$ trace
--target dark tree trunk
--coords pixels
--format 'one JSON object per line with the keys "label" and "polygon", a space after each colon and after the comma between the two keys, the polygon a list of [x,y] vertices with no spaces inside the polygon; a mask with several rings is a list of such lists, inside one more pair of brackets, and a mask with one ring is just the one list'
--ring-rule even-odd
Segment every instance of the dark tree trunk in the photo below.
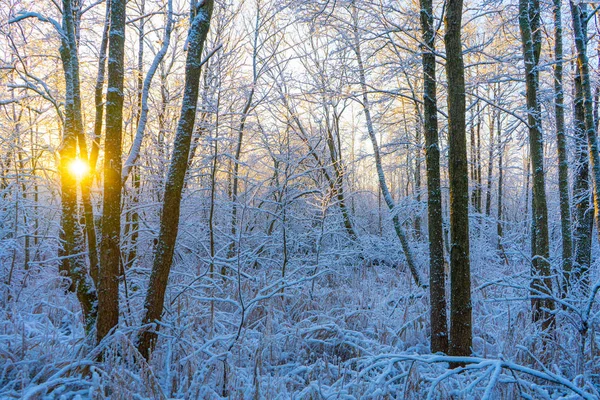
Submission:
{"label": "dark tree trunk", "polygon": [[538,65],[540,45],[539,28],[539,3],[535,0],[520,0],[519,7],[519,22],[521,34],[526,77],[526,96],[528,112],[529,136],[531,167],[533,174],[533,192],[532,199],[533,203],[532,244],[532,274],[533,278],[531,283],[532,305],[532,316],[534,320],[541,322],[544,330],[552,325],[552,315],[549,311],[554,307],[553,302],[539,297],[552,294],[552,285],[550,267],[548,262],[549,256],[548,215],[545,187],[543,143],[541,111],[537,96],[538,84]]}
{"label": "dark tree trunk", "polygon": [[77,180],[70,173],[69,166],[77,158],[77,140],[83,138],[79,92],[78,60],[75,33],[74,17],[71,0],[63,0],[63,29],[66,33],[66,38],[63,38],[60,51],[66,83],[65,94],[65,118],[63,138],[60,153],[60,165],[62,213],[61,220],[63,247],[60,256],[64,257],[61,262],[60,270],[67,273],[81,305],[84,318],[84,325],[88,334],[92,329],[95,323],[96,311],[96,294],[94,286],[80,257],[74,255],[84,250],[80,246],[83,242],[77,221]]}
{"label": "dark tree trunk", "polygon": [[[208,34],[213,8],[213,0],[204,0],[197,9],[192,11],[192,19],[187,42],[188,50],[186,59],[184,92],[181,111],[176,133],[175,142],[165,186],[164,198],[161,210],[160,228],[155,252],[155,256],[148,289],[145,301],[145,314],[142,321],[145,324],[154,324],[161,319],[164,306],[164,299],[173,257],[178,230],[182,192],[188,165],[188,160],[195,121],[204,44]],[[145,358],[149,358],[156,343],[157,334],[156,327],[142,332],[139,337],[138,348]]]}
{"label": "dark tree trunk", "polygon": [[119,280],[120,258],[120,238],[121,228],[120,224],[121,204],[121,158],[123,111],[124,50],[125,36],[126,0],[111,0],[108,69],[108,82],[106,104],[106,124],[104,162],[104,195],[103,202],[101,250],[98,292],[98,310],[97,335],[98,341],[102,340],[112,329],[118,325],[119,315]]}
{"label": "dark tree trunk", "polygon": [[446,63],[446,70],[448,85],[448,116],[449,162],[450,210],[450,227],[451,241],[450,264],[451,293],[449,354],[456,356],[467,356],[471,355],[472,335],[472,313],[469,245],[469,230],[468,163],[466,146],[464,65],[462,51],[461,33],[463,0],[448,0],[445,21],[446,32],[444,38],[447,58]]}
{"label": "dark tree trunk", "polygon": [[558,179],[560,202],[561,227],[562,245],[562,262],[563,278],[567,277],[570,273],[572,266],[572,245],[571,218],[568,175],[569,171],[566,147],[563,78],[563,54],[561,0],[554,0],[554,38],[555,42],[554,47],[555,56],[554,77],[554,90],[556,129],[558,160]]}
{"label": "dark tree trunk", "polygon": [[583,101],[581,79],[578,66],[576,69],[574,92],[574,133],[576,150],[575,155],[575,168],[573,180],[574,224],[574,271],[565,271],[563,292],[568,293],[571,285],[583,277],[587,277],[591,259],[591,251],[593,224],[593,211],[590,195],[589,159],[587,148],[587,139],[585,130]]}
{"label": "dark tree trunk", "polygon": [[431,344],[432,353],[440,352],[448,353],[447,311],[445,285],[443,227],[442,205],[440,175],[440,154],[438,138],[437,104],[435,51],[435,38],[432,0],[420,0],[421,9],[420,14],[423,41],[426,47],[422,54],[424,89],[423,97],[424,101],[424,126],[427,176],[428,208],[428,228],[430,260],[429,265]]}
{"label": "dark tree trunk", "polygon": [[[577,62],[579,70],[583,101],[584,120],[590,161],[592,183],[593,183],[592,189],[596,223],[598,235],[600,235],[600,160],[598,152],[598,143],[596,134],[593,107],[593,100],[591,88],[589,65],[587,54],[586,29],[582,20],[580,6],[570,1],[571,11],[573,22],[573,28],[575,36],[575,43],[577,51]],[[587,269],[580,269],[583,288],[586,293],[589,289],[589,273]]]}

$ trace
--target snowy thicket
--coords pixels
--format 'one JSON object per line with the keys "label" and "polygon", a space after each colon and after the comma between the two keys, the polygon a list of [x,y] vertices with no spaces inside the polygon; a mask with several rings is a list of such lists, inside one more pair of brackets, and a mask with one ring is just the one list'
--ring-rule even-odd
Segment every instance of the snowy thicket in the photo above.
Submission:
{"label": "snowy thicket", "polygon": [[[86,0],[56,2],[0,0],[0,375],[0,399],[168,399],[397,399],[580,399],[600,399],[600,264],[597,228],[577,226],[577,215],[593,216],[593,179],[583,195],[575,190],[582,152],[576,106],[577,49],[570,11],[584,10],[594,116],[598,110],[598,19],[595,8],[563,3],[565,147],[574,244],[583,230],[592,239],[589,270],[567,284],[562,240],[555,107],[554,1],[541,3],[540,41],[538,98],[542,123],[544,172],[549,222],[549,288],[532,287],[532,212],[532,194],[525,70],[519,25],[518,0],[465,1],[462,32],[466,86],[466,128],[469,169],[469,225],[473,339],[471,355],[453,356],[431,352],[430,335],[428,206],[420,3],[406,0],[215,1],[212,16],[205,9],[212,1],[189,2],[181,0],[128,0],[124,61],[123,155],[119,281],[119,324],[101,342],[86,323],[71,271],[61,270],[66,258],[95,287],[87,227],[93,226],[100,251],[104,174],[103,108],[106,91],[106,3]],[[185,79],[198,62],[186,58],[200,40],[189,21],[210,19],[210,30],[203,46],[199,92],[182,195],[177,238],[161,319],[144,325],[146,299],[158,242],[166,183],[186,92]],[[71,254],[64,255],[61,157],[71,101],[81,101],[82,140],[90,151],[89,179],[77,179],[74,245]],[[433,1],[445,269],[449,275],[451,249],[447,87],[443,22],[445,2]],[[82,95],[74,99],[61,58],[73,29]],[[159,337],[149,360],[139,350],[140,332],[155,330]],[[552,305],[550,328],[531,317],[535,299]],[[67,3],[74,9],[72,28],[60,12]],[[94,221],[86,220],[86,186]],[[98,162],[94,159],[94,138],[100,135]]]}

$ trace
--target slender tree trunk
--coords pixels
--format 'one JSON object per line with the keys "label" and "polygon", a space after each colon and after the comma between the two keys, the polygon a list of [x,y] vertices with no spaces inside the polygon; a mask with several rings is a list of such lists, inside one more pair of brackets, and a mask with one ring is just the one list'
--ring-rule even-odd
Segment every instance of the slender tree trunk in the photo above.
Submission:
{"label": "slender tree trunk", "polygon": [[554,305],[551,301],[539,297],[552,294],[552,286],[550,266],[548,261],[549,253],[548,214],[545,187],[543,141],[541,118],[541,111],[537,96],[538,84],[538,74],[537,70],[540,46],[539,27],[539,5],[537,0],[519,0],[519,22],[521,34],[526,76],[526,96],[528,111],[529,139],[531,166],[533,173],[533,204],[532,251],[532,274],[533,278],[531,283],[532,293],[532,316],[534,320],[541,322],[543,330],[552,326],[552,315],[549,311],[553,309]]}
{"label": "slender tree trunk", "polygon": [[[357,58],[360,85],[362,90],[362,103],[366,121],[367,129],[373,148],[380,190],[380,194],[390,211],[394,211],[395,205],[387,185],[378,143],[371,115],[364,66],[361,53],[358,26],[358,17],[356,13],[356,8],[354,8],[354,25],[353,23],[354,44],[353,49]],[[417,270],[407,237],[401,224],[398,216],[395,212],[392,219],[395,231],[399,239],[411,274],[417,286],[423,287],[422,279]]]}
{"label": "slender tree trunk", "polygon": [[[570,2],[573,24],[573,28],[575,36],[575,43],[577,51],[577,59],[580,72],[581,86],[582,90],[585,127],[588,144],[588,148],[590,160],[592,182],[593,184],[592,189],[597,230],[600,239],[600,158],[598,152],[598,142],[595,129],[595,125],[593,109],[593,101],[591,87],[589,65],[587,54],[587,44],[581,16],[580,5],[576,6],[572,0]],[[586,283],[589,279],[585,270],[585,276],[581,276],[584,283],[584,289],[587,293]]]}
{"label": "slender tree trunk", "polygon": [[[352,224],[352,223],[346,203],[344,191],[344,180],[345,172],[342,157],[340,138],[340,115],[338,115],[336,110],[334,110],[333,117],[333,126],[328,126],[327,133],[328,133],[327,142],[336,180],[332,184],[332,190],[335,194],[342,214],[345,229],[352,240],[356,240],[357,236]],[[335,131],[335,139],[333,134]]]}
{"label": "slender tree trunk", "polygon": [[111,0],[109,42],[108,73],[108,82],[106,106],[106,127],[104,161],[104,188],[100,266],[98,290],[98,308],[97,337],[99,342],[114,328],[118,325],[119,315],[119,288],[121,213],[121,156],[123,113],[124,50],[125,36],[126,0]]}
{"label": "slender tree trunk", "polygon": [[447,58],[446,63],[446,70],[448,85],[448,116],[450,208],[451,260],[450,271],[451,287],[450,332],[449,354],[457,356],[467,356],[471,354],[472,339],[472,317],[469,236],[468,162],[466,145],[464,64],[463,60],[461,35],[463,0],[448,0],[445,21],[446,32],[444,38]]}
{"label": "slender tree trunk", "polygon": [[472,184],[471,201],[471,205],[477,214],[479,211],[477,208],[477,155],[476,143],[475,128],[474,108],[472,106],[470,109],[469,127],[470,137],[470,175]]}
{"label": "slender tree trunk", "polygon": [[502,125],[500,111],[498,111],[497,120],[497,140],[498,162],[498,181],[497,204],[497,227],[498,245],[498,249],[504,253],[504,250],[502,242],[503,234],[503,226],[502,222],[503,216],[503,176],[504,172],[503,169],[504,147],[502,136]]}
{"label": "slender tree trunk", "polygon": [[494,138],[495,120],[495,116],[496,112],[493,110],[491,110],[490,125],[489,129],[490,131],[490,139],[489,144],[488,163],[487,180],[486,191],[486,195],[485,212],[488,217],[491,215],[491,203],[492,181],[493,168],[494,146]]}
{"label": "slender tree trunk", "polygon": [[63,29],[66,33],[66,38],[63,38],[60,50],[66,85],[64,134],[60,152],[60,164],[62,212],[61,220],[63,244],[63,249],[59,255],[63,257],[60,269],[67,272],[71,280],[82,308],[86,332],[90,332],[94,325],[96,314],[96,294],[93,283],[87,273],[79,258],[76,254],[82,250],[78,245],[82,243],[77,222],[77,183],[76,178],[72,176],[69,170],[70,164],[77,158],[77,149],[78,129],[81,129],[81,111],[79,99],[75,99],[79,92],[78,77],[78,61],[75,34],[74,17],[71,0],[63,0]]}
{"label": "slender tree trunk", "polygon": [[92,180],[95,173],[99,153],[101,133],[102,133],[102,123],[104,110],[103,95],[103,89],[105,80],[108,40],[108,35],[110,24],[110,7],[111,1],[106,1],[106,7],[105,20],[100,47],[97,77],[94,90],[95,111],[94,136],[92,143],[89,160],[90,168],[90,176]]}
{"label": "slender tree trunk", "polygon": [[[68,7],[70,11],[70,16],[66,19],[70,22],[65,22],[66,34],[66,38],[70,51],[69,55],[71,72],[71,88],[73,92],[73,103],[72,114],[74,131],[77,138],[79,150],[79,158],[86,164],[88,164],[88,155],[86,139],[84,134],[80,87],[79,64],[78,49],[79,21],[80,15],[78,2],[70,1],[68,3],[63,1],[64,8]],[[84,213],[84,218],[85,230],[88,241],[88,256],[90,267],[91,276],[94,282],[97,283],[97,273],[98,258],[96,242],[96,235],[94,223],[94,215],[90,191],[92,180],[89,174],[81,179],[80,184]]]}
{"label": "slender tree trunk", "polygon": [[[202,61],[202,53],[209,29],[213,8],[213,0],[204,0],[196,9],[192,10],[192,18],[188,36],[188,44],[185,71],[185,83],[180,118],[178,123],[173,151],[165,185],[164,198],[161,210],[160,227],[153,266],[150,278],[149,286],[145,301],[145,312],[142,322],[146,324],[154,324],[161,319],[164,306],[164,299],[173,258],[178,230],[182,192],[188,165],[188,159],[194,127],[196,114]],[[138,343],[139,350],[148,360],[156,343],[157,333],[156,328],[143,331],[140,335]]]}
{"label": "slender tree trunk", "polygon": [[476,129],[476,174],[477,178],[476,191],[476,209],[478,213],[482,213],[482,194],[483,190],[482,175],[482,162],[481,139],[481,111],[480,104],[479,100],[476,100],[476,116],[477,120]]}
{"label": "slender tree trunk", "polygon": [[236,149],[233,164],[233,170],[231,188],[232,214],[231,215],[231,241],[229,249],[229,257],[233,257],[235,253],[237,229],[238,194],[239,188],[239,168],[245,128],[249,113],[252,106],[258,77],[257,63],[258,53],[258,39],[260,24],[260,6],[256,12],[254,37],[253,40],[252,66],[252,80],[251,87],[242,112],[238,129],[238,135]]}
{"label": "slender tree trunk", "polygon": [[418,108],[415,108],[416,130],[416,135],[415,142],[416,146],[415,157],[415,170],[414,175],[415,185],[414,189],[415,195],[415,199],[418,205],[419,209],[418,209],[414,219],[414,224],[415,236],[417,239],[422,237],[421,220],[420,208],[421,200],[421,159],[422,155],[421,132],[421,119]]}
{"label": "slender tree trunk", "polygon": [[239,180],[239,169],[245,126],[250,108],[252,104],[253,97],[255,90],[255,81],[253,81],[252,87],[243,110],[238,132],[237,144],[233,162],[231,189],[232,212],[231,219],[231,241],[229,249],[229,257],[233,257],[236,253],[237,219],[238,202]]}
{"label": "slender tree trunk", "polygon": [[[580,281],[583,288],[589,287],[589,270],[591,259],[591,252],[593,225],[593,204],[590,200],[590,185],[588,149],[585,125],[585,117],[581,71],[579,65],[575,65],[574,94],[574,133],[576,150],[575,152],[576,166],[573,179],[574,223],[574,248],[573,269],[570,274],[563,275],[564,292],[568,293],[572,285]],[[585,4],[580,10],[582,20],[588,18]],[[582,24],[581,28],[585,37],[587,34],[587,24]]]}
{"label": "slender tree trunk", "polygon": [[[334,167],[336,166],[340,169],[333,172],[336,172],[335,179],[329,174],[325,165],[319,156],[319,155],[310,143],[308,139],[309,135],[302,122],[299,118],[296,111],[292,107],[285,94],[281,94],[283,103],[290,114],[293,121],[296,125],[301,134],[300,138],[306,145],[313,158],[314,158],[333,192],[337,192],[339,206],[342,213],[345,228],[350,238],[354,240],[358,237],[352,223],[350,216],[350,211],[347,206],[345,200],[343,188],[344,175],[343,164],[340,157],[339,162],[334,162]],[[340,186],[336,189],[337,182],[340,182]],[[338,138],[338,147],[340,147],[339,140],[339,135]],[[337,174],[341,174],[339,179]],[[337,122],[339,125],[339,117]],[[353,158],[353,153],[350,154]],[[339,152],[341,158],[341,151]]]}
{"label": "slender tree trunk", "polygon": [[[572,266],[572,244],[571,217],[568,176],[569,172],[568,160],[566,148],[564,102],[563,77],[563,54],[561,0],[554,0],[554,49],[555,55],[554,78],[554,90],[555,112],[557,145],[558,159],[558,179],[560,202],[562,249],[562,264],[563,278],[569,276]],[[563,289],[563,295],[566,294]]]}
{"label": "slender tree trunk", "polygon": [[81,128],[81,134],[79,138],[79,145],[80,155],[89,166],[89,171],[87,175],[83,177],[80,183],[85,219],[85,229],[87,240],[88,255],[90,266],[90,274],[96,286],[98,286],[99,262],[97,239],[93,206],[91,198],[91,190],[93,183],[99,151],[99,143],[101,135],[103,111],[103,90],[107,49],[110,12],[110,1],[106,2],[105,22],[103,30],[100,48],[98,71],[95,88],[95,103],[96,113],[94,129],[94,136],[88,158],[87,146],[83,132],[83,125]]}
{"label": "slender tree trunk", "polygon": [[423,76],[424,126],[427,176],[429,256],[430,313],[431,335],[431,353],[448,353],[448,339],[446,293],[445,285],[443,226],[440,169],[440,155],[438,133],[435,49],[435,36],[432,0],[420,0],[420,15],[422,35],[425,46],[422,56]]}
{"label": "slender tree trunk", "polygon": [[[121,273],[125,278],[126,269],[131,266],[137,256],[137,243],[139,228],[139,216],[138,212],[139,194],[141,179],[138,167],[131,167],[132,175],[131,180],[130,199],[127,214],[124,237],[129,242],[125,249],[126,253],[124,260],[121,260],[122,269]],[[139,21],[138,30],[138,49],[136,75],[136,86],[137,96],[136,107],[134,111],[134,122],[131,127],[135,126],[136,132],[136,137],[133,138],[132,147],[137,136],[137,132],[140,126],[142,112],[144,77],[143,78],[144,56],[145,26],[145,0],[142,0],[139,5],[139,13],[141,17]],[[125,183],[124,174],[126,177],[127,161],[121,173],[122,177],[122,190],[125,191]]]}

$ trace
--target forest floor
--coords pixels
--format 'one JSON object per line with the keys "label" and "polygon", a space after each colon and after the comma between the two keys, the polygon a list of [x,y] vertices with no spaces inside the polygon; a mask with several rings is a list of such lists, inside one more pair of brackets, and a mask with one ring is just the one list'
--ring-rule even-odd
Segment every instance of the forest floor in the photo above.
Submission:
{"label": "forest floor", "polygon": [[[280,271],[262,267],[211,279],[206,265],[195,266],[181,258],[171,275],[165,315],[158,345],[149,365],[134,348],[144,290],[140,289],[148,271],[142,268],[131,269],[122,284],[122,314],[120,330],[94,349],[84,335],[79,307],[74,293],[66,293],[55,264],[39,264],[15,278],[23,284],[3,297],[0,312],[0,398],[109,398],[116,399],[149,398],[310,399],[452,398],[471,399],[488,398],[600,398],[598,338],[592,327],[583,346],[576,316],[557,318],[558,328],[553,337],[545,341],[529,315],[524,276],[529,268],[508,250],[506,260],[494,251],[473,251],[473,357],[464,359],[464,367],[449,369],[450,357],[431,355],[428,343],[429,317],[427,292],[414,286],[407,271],[382,263],[367,263],[350,252],[322,251],[319,269],[312,263],[297,262],[288,266],[285,289],[281,289]],[[419,259],[424,259],[425,245],[415,247]],[[102,362],[95,361],[100,351],[106,351]]]}

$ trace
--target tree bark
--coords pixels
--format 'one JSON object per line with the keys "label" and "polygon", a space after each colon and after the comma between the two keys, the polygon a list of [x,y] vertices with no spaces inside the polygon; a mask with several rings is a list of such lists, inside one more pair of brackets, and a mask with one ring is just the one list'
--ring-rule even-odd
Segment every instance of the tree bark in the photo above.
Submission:
{"label": "tree bark", "polygon": [[589,159],[587,148],[587,139],[585,130],[583,101],[581,79],[578,66],[576,69],[575,82],[574,110],[575,164],[573,180],[574,224],[574,244],[573,271],[563,271],[563,293],[569,293],[571,286],[583,277],[588,279],[583,286],[589,286],[588,272],[590,267],[593,224],[593,211],[589,208],[594,206],[590,200]]}
{"label": "tree bark", "polygon": [[427,186],[429,253],[430,314],[431,334],[431,353],[439,352],[448,353],[447,307],[446,298],[444,260],[443,225],[440,170],[440,156],[438,132],[435,50],[435,36],[432,0],[420,0],[420,16],[422,35],[424,46],[422,55],[423,77],[424,126],[427,176]]}
{"label": "tree bark", "polygon": [[97,337],[99,342],[108,335],[110,331],[118,325],[119,315],[119,288],[121,213],[121,159],[123,111],[124,57],[126,6],[126,0],[110,0],[111,4],[109,37],[108,82],[106,104],[106,125],[104,157],[104,188],[100,266],[98,285],[98,306]]}
{"label": "tree bark", "polygon": [[450,333],[449,354],[456,356],[467,356],[471,355],[472,337],[472,318],[469,240],[469,232],[468,161],[467,157],[465,115],[466,110],[465,95],[464,65],[462,51],[461,31],[463,0],[448,0],[445,21],[446,32],[444,38],[446,50],[446,70],[448,85],[448,114],[449,160],[450,216],[451,251],[450,256],[451,301],[450,314]]}
{"label": "tree bark", "polygon": [[90,332],[94,326],[96,315],[96,293],[93,283],[79,257],[74,254],[84,250],[78,246],[82,243],[81,233],[77,225],[77,180],[70,173],[69,166],[77,157],[77,140],[83,140],[80,97],[79,92],[79,81],[77,49],[76,45],[74,16],[71,0],[63,0],[63,29],[66,35],[63,39],[60,50],[66,84],[64,133],[60,151],[60,164],[62,212],[61,220],[62,234],[64,239],[63,250],[60,256],[65,257],[62,261],[61,269],[68,272],[82,308],[86,332]]}
{"label": "tree bark", "polygon": [[[204,0],[192,13],[192,18],[188,36],[184,92],[180,117],[177,128],[173,152],[165,186],[164,198],[161,210],[160,227],[153,266],[150,278],[149,286],[145,301],[145,312],[142,322],[146,324],[154,324],[161,319],[164,306],[164,299],[174,253],[180,215],[180,206],[183,187],[188,165],[188,159],[195,122],[204,44],[209,30],[213,7],[213,0]],[[138,343],[138,349],[148,360],[153,350],[157,339],[156,328],[144,330],[140,335]]]}
{"label": "tree bark", "polygon": [[567,152],[566,147],[564,101],[563,76],[563,53],[561,0],[554,0],[554,49],[555,55],[554,78],[554,92],[555,110],[556,130],[558,161],[558,179],[560,203],[561,226],[562,248],[562,263],[563,279],[570,274],[572,266],[572,244],[571,217],[568,176],[569,172]]}
{"label": "tree bark", "polygon": [[554,304],[550,301],[539,297],[552,293],[552,282],[550,277],[549,252],[548,217],[547,205],[545,188],[543,142],[541,111],[537,96],[538,84],[538,74],[537,69],[539,58],[540,40],[539,33],[539,3],[535,0],[519,0],[519,23],[521,34],[526,77],[526,95],[528,114],[530,156],[533,175],[532,211],[533,216],[532,231],[532,279],[531,283],[532,305],[532,316],[534,321],[541,322],[543,330],[549,328],[552,323],[552,315],[549,311],[553,309]]}
{"label": "tree bark", "polygon": [[[575,5],[572,0],[570,2],[573,24],[573,28],[575,36],[575,43],[577,51],[577,62],[579,69],[583,101],[584,120],[590,161],[592,182],[593,184],[592,188],[596,225],[600,240],[600,158],[598,152],[598,143],[596,134],[593,107],[593,100],[591,88],[589,65],[587,54],[586,30],[584,29],[579,5]],[[586,293],[589,289],[585,283],[589,281],[588,270],[582,270],[582,282],[584,286]]]}

